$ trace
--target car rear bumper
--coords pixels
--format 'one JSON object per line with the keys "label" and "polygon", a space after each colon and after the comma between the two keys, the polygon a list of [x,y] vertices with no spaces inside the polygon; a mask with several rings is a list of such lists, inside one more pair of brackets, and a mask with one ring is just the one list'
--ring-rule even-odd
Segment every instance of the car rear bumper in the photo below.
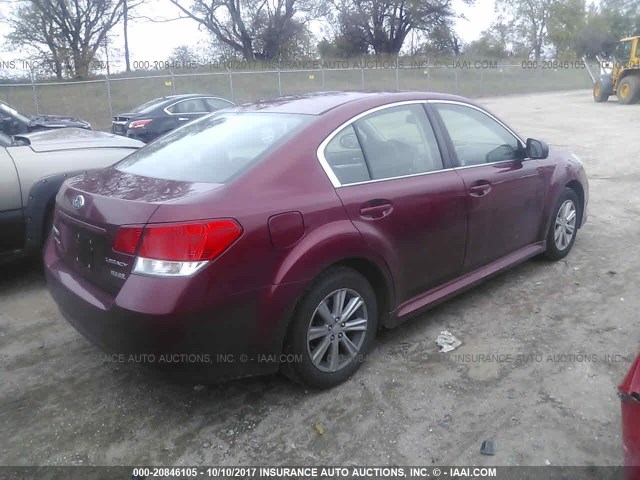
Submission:
{"label": "car rear bumper", "polygon": [[[47,286],[64,317],[84,336],[103,350],[112,354],[118,354],[118,361],[148,364],[163,369],[179,368],[209,379],[227,378],[271,373],[277,371],[281,360],[282,343],[290,310],[283,299],[292,293],[292,285],[284,285],[280,288],[268,287],[225,297],[224,301],[214,306],[199,307],[194,304],[186,311],[180,300],[188,296],[185,290],[188,283],[177,283],[174,289],[158,291],[157,298],[152,304],[140,302],[138,308],[126,307],[136,295],[132,295],[126,284],[116,297],[112,297],[78,276],[56,255],[54,246],[49,242],[45,252],[45,267]],[[153,279],[133,275],[129,278],[138,283]]]}

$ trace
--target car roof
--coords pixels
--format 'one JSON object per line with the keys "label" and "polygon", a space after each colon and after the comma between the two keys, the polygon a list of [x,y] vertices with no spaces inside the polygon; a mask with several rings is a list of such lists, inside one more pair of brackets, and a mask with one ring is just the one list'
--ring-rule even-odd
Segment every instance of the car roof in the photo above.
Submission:
{"label": "car roof", "polygon": [[242,104],[229,110],[246,112],[255,111],[281,113],[291,113],[317,115],[321,115],[329,111],[347,104],[351,104],[355,107],[359,103],[365,103],[369,106],[383,105],[395,102],[417,100],[441,100],[462,101],[473,104],[470,100],[459,96],[428,92],[343,91],[334,91],[330,92],[319,92],[279,97]]}

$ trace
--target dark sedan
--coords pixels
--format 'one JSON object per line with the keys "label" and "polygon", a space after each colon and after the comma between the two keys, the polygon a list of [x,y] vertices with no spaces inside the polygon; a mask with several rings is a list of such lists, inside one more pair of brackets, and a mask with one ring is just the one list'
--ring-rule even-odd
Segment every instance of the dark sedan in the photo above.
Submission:
{"label": "dark sedan", "polygon": [[204,363],[211,374],[231,376],[274,372],[280,368],[292,378],[314,387],[327,388],[342,382],[357,370],[380,328],[391,327],[497,273],[539,254],[553,261],[567,256],[585,219],[589,185],[581,162],[572,154],[520,136],[485,109],[462,97],[424,93],[338,93],[295,96],[240,106],[198,120],[137,151],[111,168],[67,180],[58,195],[53,232],[45,252],[47,284],[62,313],[80,332],[107,350],[151,354],[153,363]]}
{"label": "dark sedan", "polygon": [[0,100],[0,131],[7,135],[19,135],[44,130],[48,130],[73,127],[91,130],[91,126],[89,122],[71,116],[55,115],[29,115],[14,108]]}
{"label": "dark sedan", "polygon": [[137,139],[147,143],[191,121],[218,110],[234,106],[234,103],[228,100],[210,95],[186,94],[162,97],[152,100],[128,112],[113,116],[112,127],[113,133]]}

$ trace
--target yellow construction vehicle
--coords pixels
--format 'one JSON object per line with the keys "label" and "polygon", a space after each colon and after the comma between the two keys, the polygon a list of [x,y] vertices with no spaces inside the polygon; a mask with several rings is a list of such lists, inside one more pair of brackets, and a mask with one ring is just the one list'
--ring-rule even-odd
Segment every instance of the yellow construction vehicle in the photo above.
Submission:
{"label": "yellow construction vehicle", "polygon": [[602,102],[607,101],[608,97],[613,94],[617,96],[619,103],[626,105],[636,103],[640,100],[640,36],[634,36],[621,39],[615,54],[610,61],[603,61],[597,56],[601,71],[600,77],[594,80],[593,98],[597,102]]}

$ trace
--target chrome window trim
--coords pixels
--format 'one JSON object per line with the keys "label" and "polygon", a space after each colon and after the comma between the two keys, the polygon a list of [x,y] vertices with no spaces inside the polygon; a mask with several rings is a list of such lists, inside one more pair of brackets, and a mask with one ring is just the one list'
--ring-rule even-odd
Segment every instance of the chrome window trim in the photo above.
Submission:
{"label": "chrome window trim", "polygon": [[491,114],[481,108],[471,104],[463,102],[451,100],[409,100],[396,102],[375,107],[359,114],[342,124],[331,132],[323,141],[319,146],[317,150],[317,157],[323,169],[334,187],[339,188],[400,179],[420,176],[462,169],[473,168],[499,164],[512,161],[513,160],[502,160],[494,162],[463,166],[445,168],[437,170],[381,179],[375,179],[359,182],[345,184],[341,184],[325,157],[324,152],[329,142],[341,131],[361,118],[375,112],[389,108],[405,105],[420,104],[435,104],[440,103],[461,105],[479,111],[495,121],[515,137],[522,145],[526,144],[519,135],[501,121]]}
{"label": "chrome window trim", "polygon": [[332,131],[322,142],[319,146],[316,153],[319,161],[325,172],[329,178],[334,188],[339,188],[354,185],[358,185],[375,182],[385,181],[439,172],[444,170],[438,170],[430,172],[426,172],[396,177],[381,179],[377,179],[354,183],[345,184],[341,184],[325,157],[324,152],[329,142],[339,133],[345,128],[352,124],[361,118],[375,112],[399,106],[417,104],[426,104],[428,100],[408,100],[396,102],[374,107],[351,118]]}

